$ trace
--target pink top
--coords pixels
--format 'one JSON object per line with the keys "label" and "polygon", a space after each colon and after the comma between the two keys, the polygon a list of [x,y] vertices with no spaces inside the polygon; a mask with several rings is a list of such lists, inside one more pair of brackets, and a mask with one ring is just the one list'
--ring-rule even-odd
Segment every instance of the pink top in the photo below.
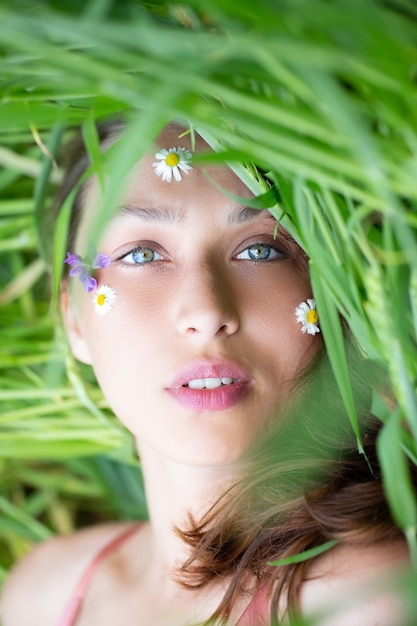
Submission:
{"label": "pink top", "polygon": [[[59,622],[58,626],[75,626],[82,607],[83,600],[88,590],[98,566],[107,556],[114,552],[133,534],[138,530],[138,526],[134,525],[116,537],[103,547],[96,555],[90,563],[81,577],[71,598]],[[236,626],[267,626],[269,623],[269,613],[268,600],[266,594],[265,589],[261,588],[254,596],[249,604],[237,622]]]}

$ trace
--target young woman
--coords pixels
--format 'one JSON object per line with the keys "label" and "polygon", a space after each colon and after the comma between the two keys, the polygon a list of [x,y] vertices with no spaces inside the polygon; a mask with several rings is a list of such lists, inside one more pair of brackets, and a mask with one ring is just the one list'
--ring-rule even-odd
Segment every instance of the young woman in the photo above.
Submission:
{"label": "young woman", "polygon": [[[139,524],[115,523],[86,529],[72,536],[57,538],[40,546],[12,572],[3,597],[3,626],[165,626],[203,623],[215,618],[221,623],[255,626],[279,619],[285,621],[296,608],[306,615],[334,604],[339,611],[320,620],[320,625],[371,624],[398,626],[402,618],[402,605],[397,594],[362,592],[375,573],[389,573],[408,564],[407,547],[390,518],[376,474],[373,423],[364,420],[364,436],[369,458],[358,454],[346,417],[325,398],[326,423],[316,424],[303,418],[302,389],[311,388],[322,396],[317,378],[309,385],[309,371],[331,377],[327,368],[318,364],[323,349],[303,252],[267,211],[255,211],[232,199],[252,196],[240,179],[226,167],[199,167],[191,162],[191,152],[208,149],[198,136],[194,147],[188,138],[178,139],[183,129],[172,123],[159,134],[157,152],[144,155],[129,174],[122,200],[104,228],[93,253],[90,246],[101,201],[99,182],[91,176],[81,189],[73,215],[67,260],[70,271],[62,287],[62,313],[74,357],[92,366],[111,408],[135,438],[143,468],[150,522]],[[275,567],[268,562],[327,542],[339,538],[338,544],[306,564]],[[312,414],[320,421],[323,414],[321,403]],[[308,452],[327,451],[321,460]],[[283,464],[294,471],[280,473]]]}

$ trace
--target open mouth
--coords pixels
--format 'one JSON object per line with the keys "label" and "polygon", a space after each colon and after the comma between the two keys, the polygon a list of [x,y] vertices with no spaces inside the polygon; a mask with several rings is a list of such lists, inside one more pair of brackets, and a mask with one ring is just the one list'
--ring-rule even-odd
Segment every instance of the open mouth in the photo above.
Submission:
{"label": "open mouth", "polygon": [[192,389],[196,389],[200,390],[205,389],[216,389],[220,387],[225,386],[231,385],[238,382],[236,379],[229,377],[213,378],[205,378],[193,379],[182,385],[184,387]]}
{"label": "open mouth", "polygon": [[167,393],[178,403],[194,412],[221,411],[228,409],[241,402],[248,394],[252,387],[250,376],[245,369],[235,362],[227,359],[219,359],[213,360],[201,359],[190,363],[175,373],[165,388]]}

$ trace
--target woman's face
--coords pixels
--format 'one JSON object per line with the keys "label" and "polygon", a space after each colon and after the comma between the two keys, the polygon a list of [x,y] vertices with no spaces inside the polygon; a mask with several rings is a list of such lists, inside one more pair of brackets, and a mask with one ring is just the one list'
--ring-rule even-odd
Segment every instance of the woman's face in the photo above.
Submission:
{"label": "woman's face", "polygon": [[[112,257],[111,265],[97,273],[98,284],[112,287],[117,295],[113,308],[103,316],[98,316],[93,303],[93,294],[84,292],[78,280],[71,290],[71,304],[64,312],[75,357],[92,365],[104,394],[115,413],[134,435],[138,442],[180,462],[196,465],[217,465],[237,461],[274,418],[289,396],[298,376],[318,350],[320,341],[317,337],[303,334],[294,314],[295,307],[311,295],[309,282],[299,268],[300,249],[280,231],[275,239],[276,222],[268,212],[248,209],[221,192],[212,180],[235,196],[248,197],[252,194],[228,168],[210,168],[210,177],[195,167],[179,181],[165,182],[153,172],[154,156],[146,156],[137,165],[130,179],[122,209],[107,225],[98,250]],[[184,144],[172,130],[166,130],[159,139],[160,145],[166,148]],[[97,202],[95,185],[91,184],[87,192],[85,206],[92,207]],[[85,254],[87,241],[83,241],[82,223],[76,253]]]}

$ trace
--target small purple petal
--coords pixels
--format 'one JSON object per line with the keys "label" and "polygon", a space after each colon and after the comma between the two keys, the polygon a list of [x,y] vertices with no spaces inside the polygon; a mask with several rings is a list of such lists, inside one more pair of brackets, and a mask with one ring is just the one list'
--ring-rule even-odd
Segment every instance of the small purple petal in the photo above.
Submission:
{"label": "small purple petal", "polygon": [[90,276],[87,284],[84,283],[84,287],[87,292],[90,292],[96,289],[97,287],[97,280]]}
{"label": "small purple petal", "polygon": [[108,267],[111,263],[111,258],[108,256],[104,254],[100,253],[95,256],[92,266],[93,269],[97,269],[104,268]]}
{"label": "small purple petal", "polygon": [[71,269],[69,272],[69,276],[71,277],[75,277],[77,276],[84,271],[85,271],[84,266],[85,265],[81,263],[77,265],[71,268]]}
{"label": "small purple petal", "polygon": [[67,258],[63,262],[69,265],[76,265],[83,262],[82,261],[81,256],[67,252]]}
{"label": "small purple petal", "polygon": [[95,278],[93,278],[86,270],[82,272],[81,272],[79,276],[79,278],[82,284],[84,289],[86,292],[90,292],[94,290],[97,286],[97,282]]}

